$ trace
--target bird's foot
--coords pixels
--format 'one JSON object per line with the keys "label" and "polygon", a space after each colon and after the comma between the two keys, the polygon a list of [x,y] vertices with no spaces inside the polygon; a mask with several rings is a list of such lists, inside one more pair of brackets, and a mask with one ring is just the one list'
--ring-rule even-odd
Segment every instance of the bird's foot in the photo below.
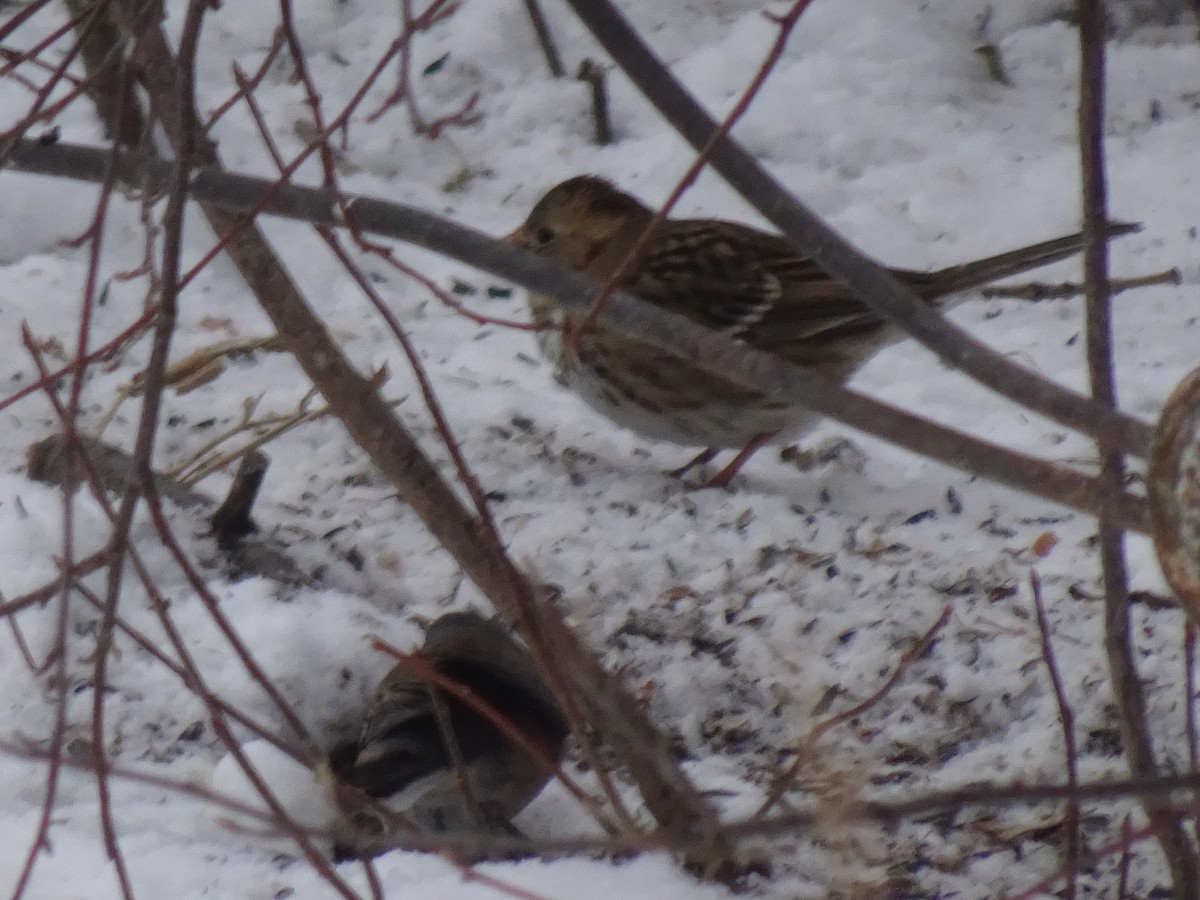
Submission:
{"label": "bird's foot", "polygon": [[765,433],[754,436],[721,471],[708,480],[705,486],[723,488],[727,487],[740,470],[759,449],[774,437],[774,433]]}
{"label": "bird's foot", "polygon": [[670,470],[666,470],[664,474],[676,478],[681,478],[694,468],[706,465],[714,459],[719,454],[719,449],[715,448],[707,448],[684,465]]}
{"label": "bird's foot", "polygon": [[[703,482],[702,486],[707,488],[718,487],[722,488],[727,487],[740,470],[759,449],[774,437],[774,433],[763,433],[755,436],[742,448],[728,464],[717,473]],[[709,447],[682,466],[665,472],[668,476],[680,478],[693,469],[710,463],[719,453],[721,449]]]}

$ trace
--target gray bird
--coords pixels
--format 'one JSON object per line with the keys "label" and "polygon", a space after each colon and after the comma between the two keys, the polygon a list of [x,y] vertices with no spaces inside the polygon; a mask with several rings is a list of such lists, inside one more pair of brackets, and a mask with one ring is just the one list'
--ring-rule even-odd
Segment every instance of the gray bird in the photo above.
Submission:
{"label": "gray bird", "polygon": [[[462,687],[524,738],[537,752],[531,754],[486,715],[452,693],[421,680],[404,664],[397,665],[381,682],[369,704],[358,740],[333,749],[328,765],[337,781],[380,801],[418,827],[434,831],[511,830],[510,820],[541,791],[562,756],[569,727],[528,652],[496,622],[468,611],[442,616],[431,625],[418,655],[442,677]],[[371,854],[373,846],[386,845],[377,832],[389,830],[379,818],[360,811],[349,818],[351,835],[343,825],[334,856],[345,858]],[[471,795],[462,788],[454,758],[459,758]]]}

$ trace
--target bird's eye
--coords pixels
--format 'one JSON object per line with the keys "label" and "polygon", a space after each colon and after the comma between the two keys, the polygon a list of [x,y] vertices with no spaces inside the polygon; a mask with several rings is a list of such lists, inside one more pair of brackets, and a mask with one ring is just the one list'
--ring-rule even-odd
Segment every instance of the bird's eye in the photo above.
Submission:
{"label": "bird's eye", "polygon": [[540,226],[534,232],[534,239],[537,246],[543,247],[549,244],[555,238],[555,234],[554,230],[546,226]]}

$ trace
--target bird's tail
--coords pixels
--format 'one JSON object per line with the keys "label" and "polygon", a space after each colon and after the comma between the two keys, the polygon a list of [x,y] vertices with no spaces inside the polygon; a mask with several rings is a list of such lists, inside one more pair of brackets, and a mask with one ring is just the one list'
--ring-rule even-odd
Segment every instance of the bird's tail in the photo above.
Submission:
{"label": "bird's tail", "polygon": [[[1031,245],[1004,253],[927,273],[905,272],[905,279],[921,296],[928,300],[987,284],[993,281],[1046,265],[1074,255],[1082,250],[1084,237],[1081,232]],[[1141,224],[1109,223],[1107,235],[1110,239],[1141,230]]]}

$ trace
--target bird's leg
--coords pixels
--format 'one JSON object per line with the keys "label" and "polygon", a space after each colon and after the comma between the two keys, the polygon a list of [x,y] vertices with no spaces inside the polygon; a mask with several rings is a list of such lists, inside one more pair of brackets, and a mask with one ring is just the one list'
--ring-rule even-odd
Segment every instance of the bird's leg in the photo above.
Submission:
{"label": "bird's leg", "polygon": [[771,440],[775,432],[768,432],[755,435],[738,453],[731,462],[707,482],[707,487],[727,487],[743,465],[748,461],[754,453]]}
{"label": "bird's leg", "polygon": [[676,478],[680,478],[697,466],[702,466],[712,461],[719,453],[719,448],[706,448],[706,449],[682,466],[666,471],[665,474]]}

